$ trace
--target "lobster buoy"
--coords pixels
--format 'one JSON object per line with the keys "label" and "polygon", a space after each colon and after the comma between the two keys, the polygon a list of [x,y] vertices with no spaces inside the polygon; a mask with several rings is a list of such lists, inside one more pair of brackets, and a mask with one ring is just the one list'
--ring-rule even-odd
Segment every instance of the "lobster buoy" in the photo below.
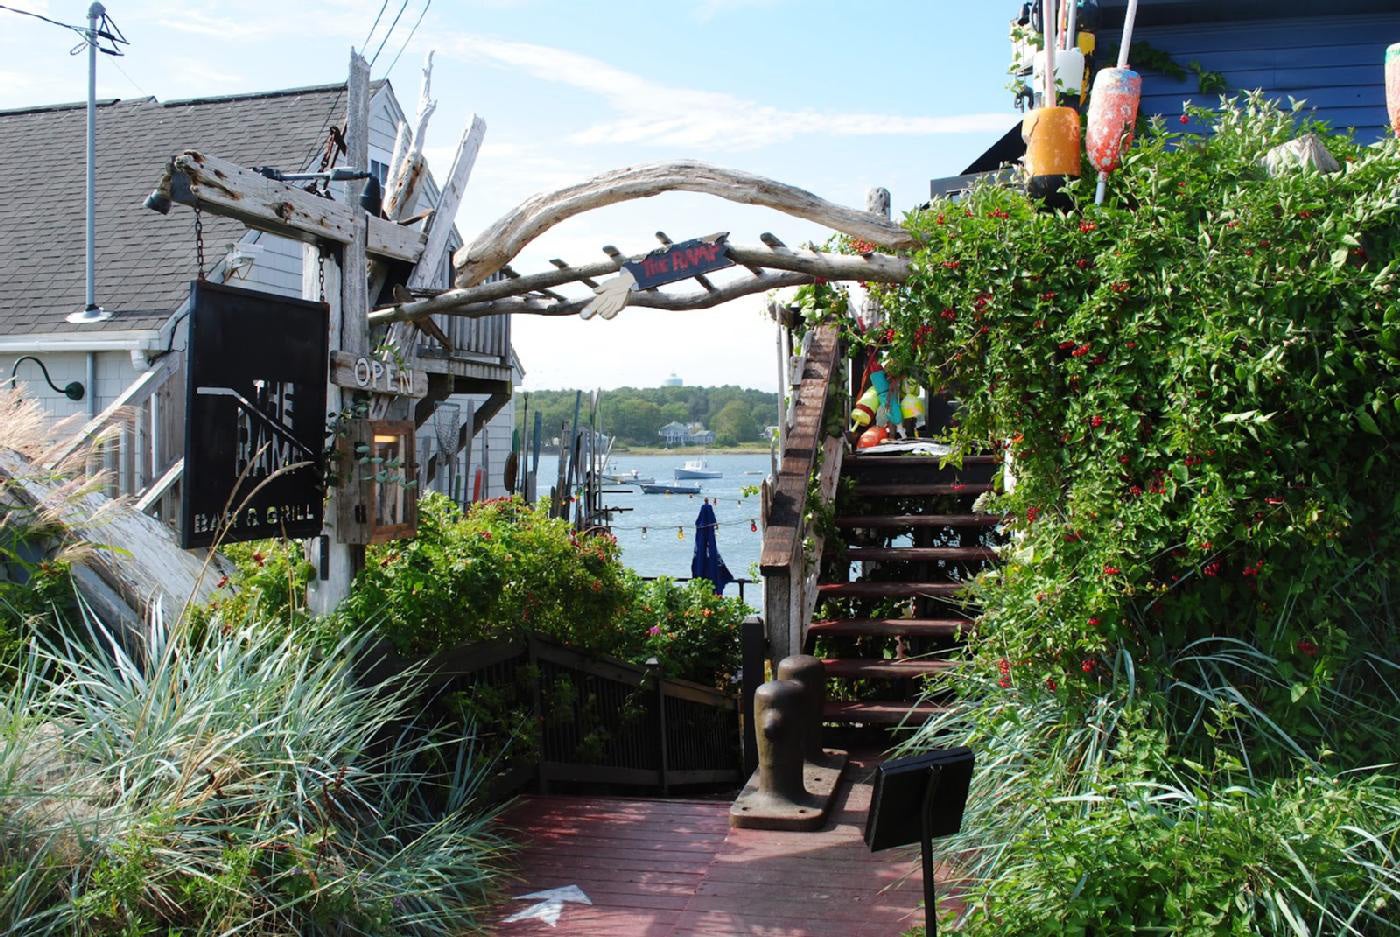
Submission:
{"label": "lobster buoy", "polygon": [[869,375],[872,388],[877,392],[880,406],[885,412],[889,422],[898,424],[901,420],[898,403],[891,391],[890,381],[882,365],[877,364]]}
{"label": "lobster buoy", "polygon": [[855,428],[859,429],[871,425],[874,421],[880,405],[879,395],[874,386],[867,388],[858,400],[850,415],[851,421]]}
{"label": "lobster buoy", "polygon": [[[1069,105],[1078,106],[1082,101],[1086,62],[1084,52],[1078,48],[1056,50],[1053,56],[1053,65],[1057,89],[1055,104],[1063,103]],[[1047,54],[1042,50],[1036,53],[1033,66],[1032,88],[1048,88],[1045,72]],[[1045,92],[1041,92],[1042,100]]]}
{"label": "lobster buoy", "polygon": [[1028,193],[1034,198],[1041,198],[1057,206],[1068,205],[1068,200],[1061,194],[1065,184],[1080,175],[1080,118],[1076,108],[1059,106],[1041,108],[1028,114],[1025,120],[1023,133],[1027,138],[1026,169],[1028,180]]}
{"label": "lobster buoy", "polygon": [[862,433],[857,442],[857,449],[865,449],[880,445],[888,438],[888,432],[886,428],[881,426],[874,426]]}
{"label": "lobster buoy", "polygon": [[1096,77],[1089,107],[1086,146],[1089,161],[1099,173],[1095,204],[1102,204],[1109,174],[1119,167],[1124,153],[1131,145],[1140,102],[1142,82],[1140,74],[1128,68],[1110,68],[1100,71]]}
{"label": "lobster buoy", "polygon": [[902,398],[900,405],[903,416],[907,419],[922,419],[926,414],[926,407],[922,398],[917,392],[911,391]]}
{"label": "lobster buoy", "polygon": [[1400,42],[1388,46],[1385,59],[1385,80],[1388,112],[1392,127],[1396,134],[1400,136]]}

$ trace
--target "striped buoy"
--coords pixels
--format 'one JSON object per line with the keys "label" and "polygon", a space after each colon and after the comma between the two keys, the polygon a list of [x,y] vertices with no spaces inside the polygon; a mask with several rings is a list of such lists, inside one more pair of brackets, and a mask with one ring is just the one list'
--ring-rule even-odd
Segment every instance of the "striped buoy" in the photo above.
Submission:
{"label": "striped buoy", "polygon": [[1388,46],[1385,59],[1385,80],[1388,110],[1392,128],[1396,134],[1400,136],[1400,42]]}
{"label": "striped buoy", "polygon": [[1128,68],[1111,68],[1100,71],[1096,77],[1089,107],[1086,146],[1088,159],[1099,174],[1095,203],[1102,204],[1109,174],[1119,167],[1124,153],[1131,144],[1139,108],[1142,80],[1140,74]]}

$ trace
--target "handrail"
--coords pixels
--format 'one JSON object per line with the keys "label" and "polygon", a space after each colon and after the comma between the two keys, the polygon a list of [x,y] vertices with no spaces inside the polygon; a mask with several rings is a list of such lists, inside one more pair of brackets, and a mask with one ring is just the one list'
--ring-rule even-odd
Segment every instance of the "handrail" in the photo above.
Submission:
{"label": "handrail", "polygon": [[815,599],[815,569],[809,570],[804,547],[809,535],[806,523],[809,484],[820,451],[822,455],[820,489],[823,500],[832,498],[845,445],[840,437],[824,438],[823,422],[832,384],[841,378],[838,328],[831,323],[817,327],[804,351],[799,382],[792,389],[792,425],[785,434],[777,476],[769,481],[763,548],[759,565],[765,580],[764,615],[770,653],[774,660],[800,652]]}
{"label": "handrail", "polygon": [[89,420],[77,434],[48,457],[47,468],[57,467],[89,444],[108,425],[120,417],[123,412],[148,400],[176,370],[179,358],[172,355],[161,359],[154,367],[144,372],[98,415]]}

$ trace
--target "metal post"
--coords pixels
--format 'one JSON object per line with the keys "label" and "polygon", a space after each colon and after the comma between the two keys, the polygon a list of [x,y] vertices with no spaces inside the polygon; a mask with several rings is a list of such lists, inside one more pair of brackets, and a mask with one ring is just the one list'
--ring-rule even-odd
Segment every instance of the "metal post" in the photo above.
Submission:
{"label": "metal post", "polygon": [[935,807],[936,794],[939,788],[941,770],[940,766],[931,766],[929,779],[926,785],[921,817],[921,836],[920,840],[926,927],[926,937],[937,937],[937,923],[934,867],[932,853],[932,819]]}
{"label": "metal post", "polygon": [[775,676],[780,681],[792,680],[804,687],[801,703],[801,720],[802,747],[805,760],[814,763],[822,763],[825,759],[822,743],[822,721],[824,706],[826,676],[824,665],[820,659],[810,655],[794,655],[785,658],[779,662]]}
{"label": "metal post", "polygon": [[95,2],[89,7],[87,37],[89,70],[86,121],[86,264],[85,311],[96,310],[95,295],[95,168],[96,114],[96,81],[98,38],[98,23],[105,15],[105,9],[101,3]]}

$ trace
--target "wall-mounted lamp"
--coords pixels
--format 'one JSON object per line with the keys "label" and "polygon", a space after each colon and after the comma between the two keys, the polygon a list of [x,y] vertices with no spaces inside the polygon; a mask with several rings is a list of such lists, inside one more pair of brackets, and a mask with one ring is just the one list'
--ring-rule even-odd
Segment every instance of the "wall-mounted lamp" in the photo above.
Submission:
{"label": "wall-mounted lamp", "polygon": [[9,381],[13,388],[16,383],[16,376],[19,365],[26,360],[34,361],[40,368],[47,384],[56,392],[62,394],[72,401],[81,401],[85,396],[85,387],[81,382],[73,381],[61,388],[54,384],[44,363],[38,358],[32,355],[24,355],[15,360]]}

